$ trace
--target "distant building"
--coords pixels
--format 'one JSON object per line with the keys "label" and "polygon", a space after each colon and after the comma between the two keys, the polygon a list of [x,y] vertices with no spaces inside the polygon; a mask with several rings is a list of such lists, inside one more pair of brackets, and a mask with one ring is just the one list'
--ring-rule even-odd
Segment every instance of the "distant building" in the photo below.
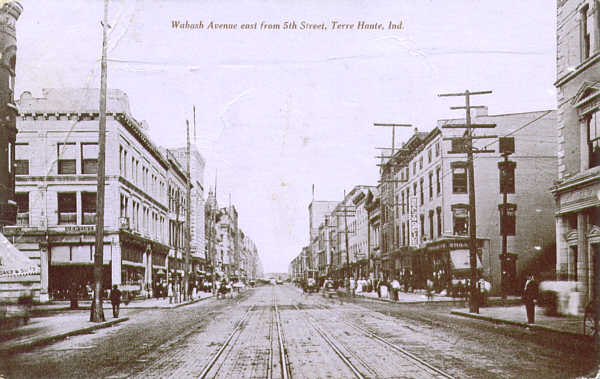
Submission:
{"label": "distant building", "polygon": [[600,5],[598,1],[590,0],[559,0],[557,11],[557,79],[556,83],[558,98],[558,179],[553,189],[556,203],[556,269],[558,279],[578,282],[578,286],[584,294],[583,305],[593,298],[594,286],[598,279],[598,261],[600,253]]}

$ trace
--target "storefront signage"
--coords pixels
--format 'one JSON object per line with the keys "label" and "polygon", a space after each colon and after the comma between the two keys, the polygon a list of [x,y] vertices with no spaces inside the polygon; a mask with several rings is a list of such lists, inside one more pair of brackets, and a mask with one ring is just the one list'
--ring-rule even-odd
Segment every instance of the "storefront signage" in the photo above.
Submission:
{"label": "storefront signage", "polygon": [[96,225],[66,225],[68,226],[54,227],[47,228],[55,232],[76,233],[86,233],[95,232],[96,227],[94,226]]}
{"label": "storefront signage", "polygon": [[409,244],[414,247],[419,245],[419,229],[418,225],[417,204],[417,197],[412,195],[409,199],[409,221],[410,239]]}

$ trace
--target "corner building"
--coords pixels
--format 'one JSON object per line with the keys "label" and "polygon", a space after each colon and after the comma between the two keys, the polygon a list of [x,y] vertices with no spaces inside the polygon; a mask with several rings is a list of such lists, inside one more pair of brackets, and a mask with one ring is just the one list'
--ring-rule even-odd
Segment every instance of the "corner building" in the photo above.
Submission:
{"label": "corner building", "polygon": [[585,305],[594,297],[598,274],[600,247],[600,2],[596,0],[559,0],[557,10],[557,80],[555,84],[558,96],[558,180],[552,190],[556,204],[556,265],[557,279],[576,282],[583,295],[581,304]]}
{"label": "corner building", "polygon": [[[73,284],[83,287],[93,281],[93,264],[95,233],[99,114],[98,109],[99,89],[45,89],[41,98],[34,98],[28,91],[22,94],[18,104],[20,109],[16,150],[16,175],[17,226],[8,228],[7,235],[24,254],[40,261],[42,302],[49,297],[62,299]],[[107,97],[106,184],[103,266],[103,288],[116,284],[125,290],[144,293],[150,288],[155,276],[167,271],[169,209],[166,178],[169,164],[145,133],[147,126],[132,117],[127,96],[120,90],[109,90]]]}

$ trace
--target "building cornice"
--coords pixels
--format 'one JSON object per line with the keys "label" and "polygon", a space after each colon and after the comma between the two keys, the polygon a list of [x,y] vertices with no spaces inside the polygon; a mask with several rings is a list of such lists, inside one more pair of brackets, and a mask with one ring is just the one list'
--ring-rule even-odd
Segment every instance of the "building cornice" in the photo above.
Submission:
{"label": "building cornice", "polygon": [[556,87],[560,87],[564,85],[576,77],[582,72],[591,66],[599,62],[600,62],[600,50],[593,55],[588,58],[575,68],[574,71],[564,75],[555,82],[554,85]]}

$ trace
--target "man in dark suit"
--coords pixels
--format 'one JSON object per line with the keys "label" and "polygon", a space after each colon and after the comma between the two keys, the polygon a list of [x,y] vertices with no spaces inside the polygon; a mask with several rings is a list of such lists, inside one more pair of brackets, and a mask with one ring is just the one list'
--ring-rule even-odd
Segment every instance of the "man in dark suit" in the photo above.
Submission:
{"label": "man in dark suit", "polygon": [[528,324],[533,324],[535,319],[535,301],[538,296],[538,284],[533,274],[530,274],[526,282],[524,289],[522,299],[525,304],[527,313]]}
{"label": "man in dark suit", "polygon": [[121,291],[119,290],[117,285],[115,284],[112,289],[110,295],[111,302],[113,313],[114,318],[118,317],[121,299]]}

